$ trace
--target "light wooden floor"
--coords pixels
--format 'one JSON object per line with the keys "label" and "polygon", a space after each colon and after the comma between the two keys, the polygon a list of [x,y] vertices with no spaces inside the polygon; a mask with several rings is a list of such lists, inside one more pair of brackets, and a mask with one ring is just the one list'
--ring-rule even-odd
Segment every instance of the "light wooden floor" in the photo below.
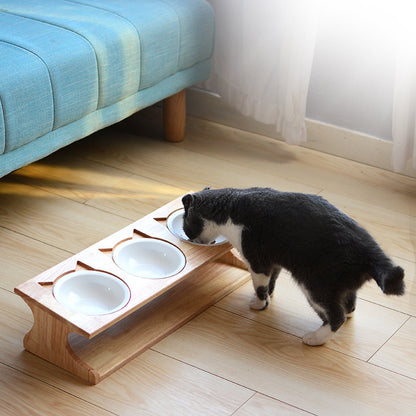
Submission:
{"label": "light wooden floor", "polygon": [[[416,409],[416,180],[316,152],[190,118],[185,143],[169,144],[161,139],[159,110],[153,110],[96,134],[0,180],[0,412],[1,416],[42,415],[235,415],[415,415]],[[367,227],[381,245],[406,271],[407,294],[401,298],[384,296],[372,283],[361,290],[356,314],[326,346],[313,348],[302,345],[301,336],[321,324],[287,274],[279,279],[273,303],[267,311],[255,313],[247,307],[252,290],[249,282],[96,386],[87,386],[63,371],[23,350],[22,338],[31,327],[32,316],[24,302],[12,292],[15,286],[119,229],[191,189],[198,190],[207,185],[214,187],[272,186],[279,189],[321,194]]]}

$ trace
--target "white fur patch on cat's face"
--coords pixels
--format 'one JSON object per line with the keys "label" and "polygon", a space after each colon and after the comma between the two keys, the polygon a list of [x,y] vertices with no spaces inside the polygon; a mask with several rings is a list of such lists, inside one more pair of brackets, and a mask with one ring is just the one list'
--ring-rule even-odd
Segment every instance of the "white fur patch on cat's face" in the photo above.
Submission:
{"label": "white fur patch on cat's face", "polygon": [[215,222],[207,220],[204,219],[204,221],[203,228],[201,233],[195,240],[195,242],[202,244],[208,244],[212,241],[216,239],[221,233],[219,231],[218,226]]}
{"label": "white fur patch on cat's face", "polygon": [[216,239],[219,235],[223,235],[242,255],[241,237],[243,226],[234,224],[230,219],[224,224],[217,224],[216,222],[204,219],[204,224],[202,232],[199,236],[195,241],[199,243],[206,244]]}

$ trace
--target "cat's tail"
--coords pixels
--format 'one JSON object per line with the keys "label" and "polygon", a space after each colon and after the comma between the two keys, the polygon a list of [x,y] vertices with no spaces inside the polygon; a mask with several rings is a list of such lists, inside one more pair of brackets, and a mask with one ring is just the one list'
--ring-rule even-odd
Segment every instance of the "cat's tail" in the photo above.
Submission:
{"label": "cat's tail", "polygon": [[404,274],[404,270],[399,266],[393,266],[391,263],[384,267],[379,266],[374,268],[371,274],[374,279],[383,292],[384,293],[390,295],[403,295],[405,291]]}

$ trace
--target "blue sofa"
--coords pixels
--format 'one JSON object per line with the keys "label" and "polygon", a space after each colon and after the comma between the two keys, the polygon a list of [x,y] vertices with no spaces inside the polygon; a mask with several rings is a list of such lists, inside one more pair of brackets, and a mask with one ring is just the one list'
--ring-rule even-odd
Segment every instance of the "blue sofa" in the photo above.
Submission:
{"label": "blue sofa", "polygon": [[68,144],[127,117],[137,111],[162,100],[166,100],[166,134],[172,141],[180,140],[184,129],[174,127],[184,122],[184,89],[208,77],[214,40],[214,14],[206,0],[0,0],[0,177],[41,158]]}

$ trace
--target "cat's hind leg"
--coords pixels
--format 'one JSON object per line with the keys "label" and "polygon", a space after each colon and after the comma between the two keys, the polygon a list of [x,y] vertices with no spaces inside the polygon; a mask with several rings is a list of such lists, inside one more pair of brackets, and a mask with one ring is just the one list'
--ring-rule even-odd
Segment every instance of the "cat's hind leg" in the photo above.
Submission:
{"label": "cat's hind leg", "polygon": [[270,302],[269,290],[270,276],[262,273],[255,273],[250,267],[249,270],[251,274],[253,286],[255,291],[255,294],[253,298],[250,302],[250,308],[256,310],[262,310],[266,309]]}
{"label": "cat's hind leg", "polygon": [[333,301],[327,304],[313,302],[312,300],[308,299],[314,309],[323,320],[323,325],[315,331],[305,334],[303,338],[304,343],[311,346],[317,346],[322,345],[331,339],[335,333],[342,325],[346,319],[344,309],[341,302]]}
{"label": "cat's hind leg", "polygon": [[351,318],[353,315],[356,308],[356,299],[357,297],[356,292],[351,292],[346,295],[344,299],[344,303],[345,313],[347,318]]}
{"label": "cat's hind leg", "polygon": [[269,282],[268,289],[268,293],[270,297],[273,297],[276,281],[279,275],[282,268],[279,266],[273,269]]}

